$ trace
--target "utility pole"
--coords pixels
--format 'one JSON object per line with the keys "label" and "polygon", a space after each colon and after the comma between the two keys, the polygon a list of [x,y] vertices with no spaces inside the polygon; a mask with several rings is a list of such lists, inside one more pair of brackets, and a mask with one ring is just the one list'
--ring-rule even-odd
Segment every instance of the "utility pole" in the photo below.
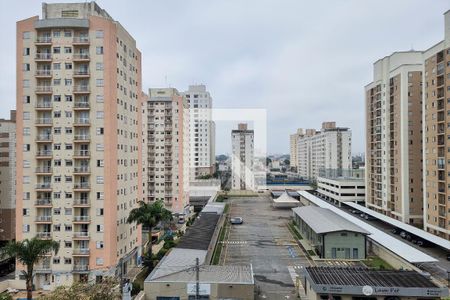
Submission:
{"label": "utility pole", "polygon": [[200,291],[199,274],[199,258],[196,258],[196,265],[195,269],[196,273],[196,295],[195,299],[198,300],[200,299]]}

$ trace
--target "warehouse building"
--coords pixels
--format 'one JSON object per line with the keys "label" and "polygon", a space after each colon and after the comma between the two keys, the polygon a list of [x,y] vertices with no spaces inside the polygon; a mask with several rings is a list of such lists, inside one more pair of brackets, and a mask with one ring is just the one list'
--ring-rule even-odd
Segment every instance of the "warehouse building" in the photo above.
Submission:
{"label": "warehouse building", "polygon": [[351,299],[377,300],[394,299],[398,300],[405,299],[411,300],[418,299],[439,299],[449,295],[448,289],[436,285],[430,280],[424,276],[414,271],[388,270],[378,270],[362,268],[322,267],[307,267],[303,269],[303,288],[308,300],[331,299],[340,299],[344,300]]}
{"label": "warehouse building", "polygon": [[328,209],[314,206],[304,206],[293,208],[293,217],[301,235],[311,246],[321,258],[328,259],[355,259],[360,260],[366,258],[366,236],[370,233]]}

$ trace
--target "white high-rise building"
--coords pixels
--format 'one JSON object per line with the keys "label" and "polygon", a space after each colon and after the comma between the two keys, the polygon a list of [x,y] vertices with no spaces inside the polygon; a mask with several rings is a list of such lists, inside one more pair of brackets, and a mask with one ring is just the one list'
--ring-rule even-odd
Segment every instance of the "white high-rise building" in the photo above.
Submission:
{"label": "white high-rise building", "polygon": [[304,136],[298,138],[298,174],[304,178],[315,179],[319,176],[319,171],[325,169],[351,169],[352,165],[351,150],[351,132],[348,128],[336,127],[336,122],[324,122],[320,131],[312,129],[307,129]]}
{"label": "white high-rise building", "polygon": [[232,189],[239,190],[253,190],[254,188],[254,131],[247,128],[247,124],[239,124],[237,130],[232,130],[231,139],[232,137]]}
{"label": "white high-rise building", "polygon": [[303,129],[299,128],[296,133],[290,135],[290,167],[296,169],[298,168],[298,139],[302,137],[303,135]]}
{"label": "white high-rise building", "polygon": [[210,175],[214,174],[215,160],[215,124],[212,120],[212,98],[205,85],[190,85],[188,91],[183,93],[190,108],[190,120],[189,124],[190,130],[190,153],[189,157],[190,167],[190,179],[194,179],[201,176]]}

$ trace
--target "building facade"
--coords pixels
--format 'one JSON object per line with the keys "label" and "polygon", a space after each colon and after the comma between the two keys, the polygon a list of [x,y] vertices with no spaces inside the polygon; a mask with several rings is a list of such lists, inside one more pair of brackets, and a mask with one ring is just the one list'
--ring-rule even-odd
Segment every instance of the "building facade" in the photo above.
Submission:
{"label": "building facade", "polygon": [[304,135],[298,138],[297,148],[298,152],[297,156],[298,162],[298,173],[302,178],[314,180],[318,177],[320,170],[327,169],[339,169],[346,170],[351,169],[352,165],[351,150],[351,132],[349,128],[337,127],[335,122],[324,122],[320,131],[312,129],[307,129]]}
{"label": "building facade", "polygon": [[254,131],[247,128],[247,124],[238,124],[238,130],[232,130],[231,136],[232,142],[232,156],[231,160],[232,172],[232,189],[239,190],[253,190],[255,186],[254,169]]}
{"label": "building facade", "polygon": [[445,39],[424,52],[423,97],[424,119],[424,134],[423,169],[424,183],[423,187],[424,209],[423,215],[424,221],[424,229],[446,239],[450,239],[450,178],[448,175],[450,171],[450,145],[448,141],[450,133],[450,117],[449,113],[450,109],[450,17],[450,11],[445,12]]}
{"label": "building facade", "polygon": [[16,240],[35,238],[59,240],[61,247],[57,255],[47,257],[36,266],[35,287],[51,289],[62,284],[99,279],[103,276],[127,271],[128,267],[134,265],[140,255],[141,236],[139,225],[126,223],[130,210],[137,206],[142,187],[141,164],[141,95],[141,55],[132,36],[116,21],[94,2],[42,4],[42,19],[37,16],[17,22],[17,105]]}
{"label": "building facade", "polygon": [[422,176],[422,53],[418,51],[410,51],[406,52],[397,52],[374,63],[374,70],[373,81],[366,86],[366,206],[376,211],[407,223],[420,225],[423,223]]}
{"label": "building facade", "polygon": [[212,120],[212,98],[205,85],[191,85],[187,91],[183,93],[189,106],[190,120],[189,119],[190,143],[190,154],[189,158],[190,168],[190,177],[192,180],[205,175],[212,175],[215,170],[215,124]]}
{"label": "building facade", "polygon": [[0,225],[0,242],[6,242],[11,240],[15,240],[16,224],[15,226],[16,180],[16,111],[10,111],[10,119],[0,119]]}
{"label": "building facade", "polygon": [[148,201],[163,200],[166,207],[174,213],[183,214],[187,212],[189,200],[189,112],[187,100],[175,88],[151,88],[149,91],[149,96],[145,110],[147,131],[144,140],[145,145],[147,152],[146,166],[147,180],[146,185]]}
{"label": "building facade", "polygon": [[296,133],[290,135],[290,165],[291,169],[293,169],[297,170],[298,166],[298,139],[303,136],[303,129],[299,129],[298,128]]}
{"label": "building facade", "polygon": [[365,182],[364,169],[354,169],[344,172],[341,170],[327,170],[321,171],[317,180],[317,192],[321,194],[321,196],[328,200],[332,201],[339,206],[344,202],[350,202],[359,203],[364,205],[365,201]]}

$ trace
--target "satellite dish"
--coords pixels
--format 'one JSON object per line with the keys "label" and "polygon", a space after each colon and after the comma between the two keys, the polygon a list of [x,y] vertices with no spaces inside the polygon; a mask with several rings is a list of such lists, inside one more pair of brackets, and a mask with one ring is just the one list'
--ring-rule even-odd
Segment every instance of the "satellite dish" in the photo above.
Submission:
{"label": "satellite dish", "polygon": [[372,287],[367,285],[365,286],[363,286],[362,291],[365,296],[369,296],[373,294],[373,292],[374,292]]}

